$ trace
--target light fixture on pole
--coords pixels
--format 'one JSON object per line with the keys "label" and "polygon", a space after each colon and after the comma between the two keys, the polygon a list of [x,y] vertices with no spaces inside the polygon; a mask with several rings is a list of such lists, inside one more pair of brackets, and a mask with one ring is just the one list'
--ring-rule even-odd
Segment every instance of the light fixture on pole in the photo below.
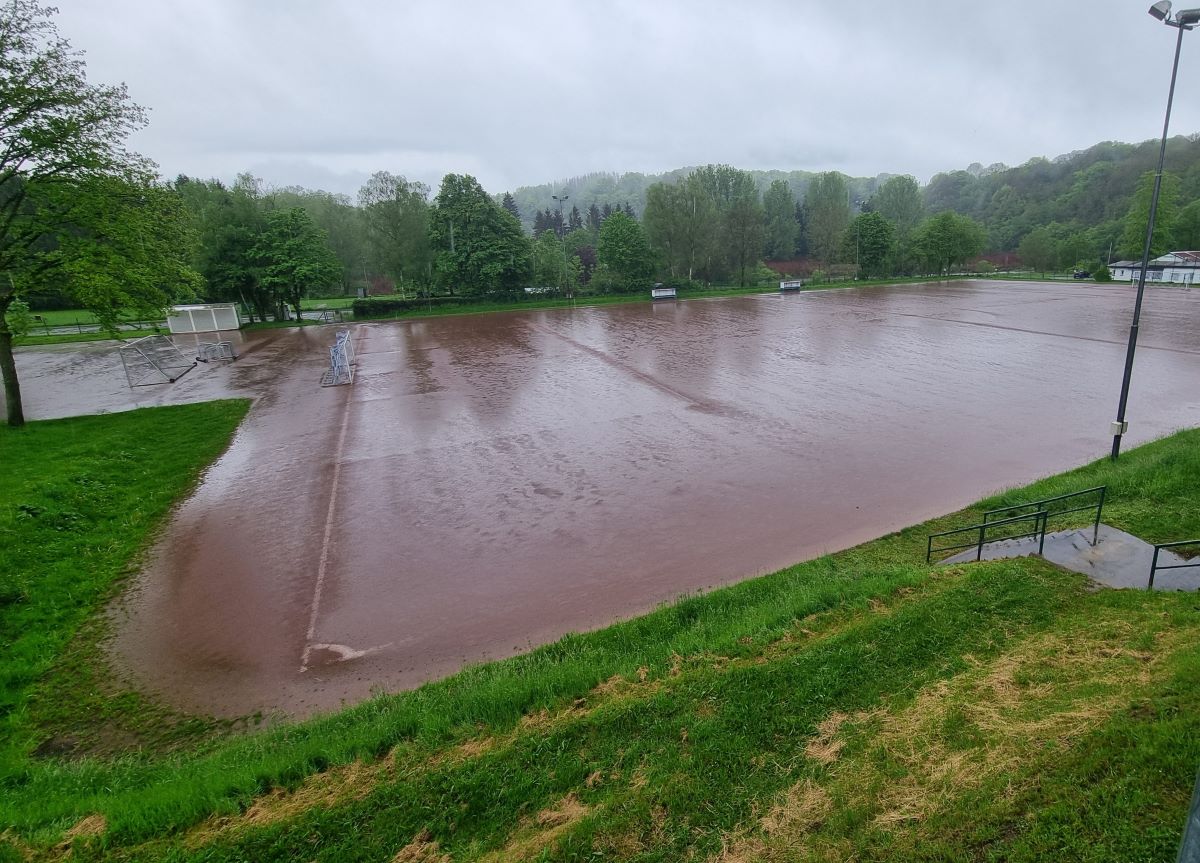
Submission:
{"label": "light fixture on pole", "polygon": [[560,195],[552,195],[552,199],[557,200],[558,212],[558,223],[556,233],[561,240],[565,234],[565,228],[562,215],[564,202],[570,198],[567,194]]}
{"label": "light fixture on pole", "polygon": [[1138,280],[1136,296],[1116,420],[1111,425],[1113,440],[1111,457],[1114,461],[1118,458],[1123,434],[1127,432],[1126,408],[1140,320],[1140,316],[1155,224],[1156,212],[1160,194],[1169,125],[1183,35],[1184,31],[1193,29],[1200,20],[1200,8],[1182,11],[1171,16],[1171,0],[1160,0],[1150,7],[1149,12],[1153,17],[1178,31],[1158,162],[1151,199],[1147,229]]}

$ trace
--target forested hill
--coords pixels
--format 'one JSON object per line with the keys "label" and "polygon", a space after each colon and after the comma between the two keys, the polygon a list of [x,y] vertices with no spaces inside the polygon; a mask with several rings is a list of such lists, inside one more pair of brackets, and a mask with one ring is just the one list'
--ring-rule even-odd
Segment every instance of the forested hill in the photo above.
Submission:
{"label": "forested hill", "polygon": [[[1155,166],[1160,142],[1153,140],[1137,144],[1105,142],[1051,159],[1036,157],[1018,167],[976,165],[935,175],[922,190],[928,213],[950,210],[973,217],[987,228],[989,247],[998,251],[1015,249],[1022,238],[1035,227],[1057,224],[1066,229],[1087,232],[1094,244],[1120,243],[1123,219],[1128,212],[1138,180]],[[546,184],[519,188],[513,193],[524,225],[531,226],[536,211],[557,209],[553,195],[567,195],[565,210],[576,204],[584,212],[590,204],[619,206],[628,203],[639,216],[644,209],[646,188],[657,182],[670,182],[688,175],[694,168],[682,168],[661,174],[597,173]],[[1166,170],[1178,178],[1177,195],[1181,205],[1200,199],[1200,133],[1171,138],[1167,151]],[[803,171],[749,171],[763,192],[776,180],[786,180],[796,200],[802,200],[815,173]],[[890,175],[882,174],[872,178],[846,178],[854,201],[866,201]]]}
{"label": "forested hill", "polygon": [[[643,213],[647,188],[657,182],[676,182],[696,170],[695,166],[676,169],[661,174],[623,173],[595,173],[535,186],[520,187],[512,193],[518,207],[522,223],[528,228],[532,227],[535,213],[539,210],[557,210],[558,203],[552,196],[566,194],[565,211],[576,205],[584,213],[593,202],[602,209],[606,203],[616,209],[628,203],[638,217]],[[809,184],[818,173],[803,171],[760,170],[746,172],[753,176],[760,193],[765,193],[773,181],[780,180],[787,182],[796,200],[803,200]],[[858,200],[866,200],[890,175],[882,174],[874,178],[847,178],[852,195]]]}

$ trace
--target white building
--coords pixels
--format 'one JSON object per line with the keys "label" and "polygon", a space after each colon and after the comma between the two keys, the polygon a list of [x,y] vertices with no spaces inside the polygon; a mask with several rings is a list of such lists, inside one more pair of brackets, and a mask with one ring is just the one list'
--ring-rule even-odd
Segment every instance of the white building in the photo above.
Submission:
{"label": "white building", "polygon": [[[1177,251],[1168,253],[1152,260],[1147,267],[1146,281],[1189,285],[1200,283],[1200,251]],[[1140,262],[1130,261],[1119,261],[1108,265],[1114,281],[1136,281],[1140,271]]]}

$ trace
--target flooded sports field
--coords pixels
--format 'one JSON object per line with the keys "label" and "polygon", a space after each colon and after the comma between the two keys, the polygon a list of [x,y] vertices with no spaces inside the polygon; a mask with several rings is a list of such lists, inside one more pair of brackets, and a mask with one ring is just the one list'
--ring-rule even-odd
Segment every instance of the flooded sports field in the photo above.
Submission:
{"label": "flooded sports field", "polygon": [[[359,368],[353,386],[319,386],[334,327],[263,331],[242,339],[236,364],[201,366],[173,385],[130,391],[111,349],[29,350],[19,358],[32,418],[227,395],[252,395],[257,401],[234,441],[162,534],[140,579],[119,610],[114,656],[135,681],[180,706],[231,716],[258,710],[304,715],[426,680],[647,610],[677,596],[761,574],[950,511],[991,492],[1103,456],[1109,449],[1133,297],[1130,286],[977,281],[353,325]],[[1128,445],[1200,423],[1200,291],[1160,288],[1148,292],[1129,409]]]}

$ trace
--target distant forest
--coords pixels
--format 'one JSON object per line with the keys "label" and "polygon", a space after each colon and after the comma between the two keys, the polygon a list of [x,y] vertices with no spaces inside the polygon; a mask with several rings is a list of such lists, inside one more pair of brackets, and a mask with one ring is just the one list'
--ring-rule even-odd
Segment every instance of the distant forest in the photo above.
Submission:
{"label": "distant forest", "polygon": [[[436,191],[396,173],[377,172],[354,198],[296,187],[270,188],[248,174],[231,184],[182,176],[158,188],[177,237],[172,246],[191,262],[188,276],[174,281],[176,298],[239,302],[254,318],[280,317],[286,304],[298,313],[301,297],[359,293],[413,297],[517,297],[529,294],[637,292],[658,280],[679,285],[765,285],[785,274],[818,279],[979,272],[1022,267],[1046,273],[1081,268],[1105,275],[1105,262],[1141,255],[1158,142],[1133,145],[1108,142],[1052,159],[1035,158],[1018,167],[976,165],[936,175],[923,187],[911,176],[848,177],[836,172],[746,171],[722,164],[680,169],[659,175],[595,174],[494,195],[468,175],[447,175]],[[1200,249],[1200,135],[1171,138],[1153,250]],[[35,308],[69,304],[75,291],[69,283],[46,276],[27,294]]]}
{"label": "distant forest", "polygon": [[[973,164],[964,169],[938,173],[920,191],[926,214],[952,211],[978,221],[986,230],[985,252],[994,253],[1016,252],[1022,240],[1034,229],[1043,228],[1057,241],[1070,240],[1081,257],[1097,262],[1107,257],[1111,243],[1113,255],[1129,257],[1141,254],[1141,238],[1132,246],[1122,248],[1122,236],[1139,181],[1156,167],[1159,143],[1158,139],[1137,144],[1104,142],[1051,159],[1036,157],[1017,167]],[[595,173],[556,182],[518,188],[512,194],[527,230],[532,230],[537,211],[555,212],[557,204],[551,195],[568,196],[568,205],[629,207],[640,216],[645,210],[647,190],[656,183],[677,183],[696,169],[682,168],[656,175]],[[1176,223],[1178,237],[1171,237],[1173,248],[1200,249],[1200,213],[1195,205],[1200,198],[1200,134],[1170,138],[1166,154],[1167,191],[1166,215]],[[749,171],[761,195],[766,193],[773,183],[783,181],[795,200],[802,202],[818,172]],[[883,174],[870,178],[844,176],[852,213],[871,210],[870,201],[892,175]],[[809,249],[799,235],[797,257],[808,257]]]}

